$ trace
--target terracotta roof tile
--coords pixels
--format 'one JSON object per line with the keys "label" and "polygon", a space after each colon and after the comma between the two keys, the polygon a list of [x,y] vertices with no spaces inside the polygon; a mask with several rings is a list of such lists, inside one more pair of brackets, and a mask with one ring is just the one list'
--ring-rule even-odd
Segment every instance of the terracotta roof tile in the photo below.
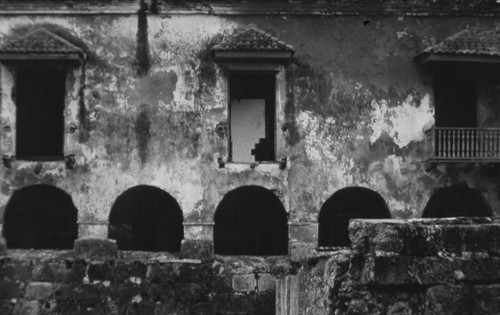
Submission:
{"label": "terracotta roof tile", "polygon": [[43,28],[38,28],[17,39],[4,43],[0,48],[0,53],[38,53],[42,54],[47,53],[61,53],[65,54],[74,53],[82,53],[82,50],[59,36],[54,34]]}
{"label": "terracotta roof tile", "polygon": [[456,34],[449,37],[437,44],[429,47],[424,50],[425,53],[438,54],[464,54],[490,56],[500,56],[500,30],[499,28],[492,30],[483,30],[473,28],[469,29],[466,29]]}
{"label": "terracotta roof tile", "polygon": [[289,45],[268,33],[255,28],[248,28],[244,29],[236,29],[231,35],[226,38],[218,45],[214,46],[213,50],[218,51],[290,51],[294,51],[293,47]]}

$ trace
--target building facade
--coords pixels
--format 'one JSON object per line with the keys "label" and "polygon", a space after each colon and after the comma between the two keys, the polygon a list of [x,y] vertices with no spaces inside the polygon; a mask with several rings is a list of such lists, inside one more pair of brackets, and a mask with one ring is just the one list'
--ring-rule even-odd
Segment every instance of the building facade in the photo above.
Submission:
{"label": "building facade", "polygon": [[423,217],[499,216],[500,194],[500,73],[500,4],[496,1],[341,1],[286,1],[264,2],[227,1],[49,1],[0,1],[0,151],[4,162],[0,170],[0,220],[8,253],[17,249],[73,249],[75,240],[116,241],[118,251],[162,252],[172,259],[206,259],[218,254],[222,258],[243,255],[298,260],[333,248],[349,246],[347,227],[350,218],[382,218],[411,219]]}

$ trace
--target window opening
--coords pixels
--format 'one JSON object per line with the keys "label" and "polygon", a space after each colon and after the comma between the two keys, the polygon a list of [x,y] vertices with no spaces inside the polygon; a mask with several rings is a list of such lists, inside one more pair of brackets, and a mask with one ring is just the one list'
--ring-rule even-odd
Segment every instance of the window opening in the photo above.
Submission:
{"label": "window opening", "polygon": [[437,127],[477,127],[477,115],[476,104],[477,100],[476,81],[475,73],[467,67],[440,66],[436,68],[437,72],[435,76],[435,118]]}
{"label": "window opening", "polygon": [[19,69],[17,73],[16,126],[16,156],[18,159],[39,160],[51,160],[63,158],[64,128],[64,114],[65,84],[66,74],[64,70],[56,69]]}
{"label": "window opening", "polygon": [[275,141],[274,137],[275,119],[275,73],[269,73],[232,72],[229,77],[230,99],[230,134],[231,160],[235,162],[248,162],[275,161]]}
{"label": "window opening", "polygon": [[439,188],[433,193],[425,207],[423,212],[422,217],[427,218],[460,217],[460,216],[477,217],[485,216],[490,218],[492,215],[492,209],[482,194],[478,190],[459,185],[460,186],[455,186]]}
{"label": "window opening", "polygon": [[288,251],[288,236],[287,213],[278,197],[270,191],[260,186],[244,186],[228,192],[224,197],[218,206],[214,218],[214,245],[216,254],[229,255],[286,255]]}
{"label": "window opening", "polygon": [[14,192],[6,207],[4,218],[4,235],[7,241],[7,246],[11,248],[30,249],[28,248],[41,249],[71,249],[78,234],[77,217],[77,210],[70,195],[58,188],[46,185],[33,185],[21,189]]}
{"label": "window opening", "polygon": [[171,252],[176,252],[180,251],[181,242],[183,238],[183,227],[182,223],[183,219],[182,211],[175,198],[166,192],[156,187],[141,185],[127,190],[117,198],[111,209],[109,220],[109,238],[117,240],[117,245],[120,250],[166,251]]}
{"label": "window opening", "polygon": [[373,219],[380,218],[390,218],[391,216],[388,206],[382,197],[376,191],[361,187],[347,187],[336,192],[325,202],[321,208],[319,216],[319,234],[318,243],[319,247],[350,246],[348,227],[350,219],[359,218]]}

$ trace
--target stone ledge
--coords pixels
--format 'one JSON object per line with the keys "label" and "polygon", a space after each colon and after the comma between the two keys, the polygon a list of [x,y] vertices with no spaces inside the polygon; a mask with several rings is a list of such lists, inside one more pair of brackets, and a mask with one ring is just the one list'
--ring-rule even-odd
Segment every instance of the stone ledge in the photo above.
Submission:
{"label": "stone ledge", "polygon": [[470,288],[466,286],[444,285],[428,288],[426,293],[425,312],[426,315],[458,314],[469,314],[468,307],[470,304],[471,292]]}
{"label": "stone ledge", "polygon": [[214,248],[213,241],[209,240],[201,240],[183,239],[181,245],[180,259],[199,259],[203,261],[210,261],[214,259]]}
{"label": "stone ledge", "polygon": [[107,239],[85,238],[75,240],[74,247],[74,253],[75,257],[81,259],[104,260],[114,260],[118,258],[118,250],[117,245],[115,240]]}
{"label": "stone ledge", "polygon": [[500,224],[492,222],[490,218],[479,218],[422,219],[405,221],[389,219],[377,220],[369,219],[365,220],[357,219],[351,221],[349,228],[352,249],[367,254],[377,251],[391,252],[411,256],[434,256],[442,252],[448,252],[460,255],[464,252],[481,252],[500,257]]}
{"label": "stone ledge", "polygon": [[26,289],[25,299],[30,300],[48,300],[52,297],[53,289],[53,284],[49,282],[29,282]]}
{"label": "stone ledge", "polygon": [[401,285],[427,285],[454,284],[458,282],[477,283],[481,283],[495,281],[500,281],[500,259],[495,257],[449,258],[451,257],[414,257],[395,255],[383,256],[367,257],[358,268],[361,272],[357,273],[353,269],[352,264],[350,272],[352,276],[359,277],[360,284],[367,284],[380,286]]}

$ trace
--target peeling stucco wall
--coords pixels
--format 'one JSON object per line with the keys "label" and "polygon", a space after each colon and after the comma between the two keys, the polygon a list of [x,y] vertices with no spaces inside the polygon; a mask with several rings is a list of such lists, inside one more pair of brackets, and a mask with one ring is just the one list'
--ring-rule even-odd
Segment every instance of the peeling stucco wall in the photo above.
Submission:
{"label": "peeling stucco wall", "polygon": [[[442,167],[430,172],[425,171],[424,131],[433,126],[434,114],[432,76],[413,62],[412,58],[424,48],[468,26],[492,28],[499,24],[493,18],[412,16],[331,16],[327,17],[273,16],[158,15],[147,14],[147,41],[139,40],[138,15],[52,16],[47,15],[5,16],[0,19],[0,42],[12,38],[22,29],[39,25],[55,25],[85,45],[89,56],[83,67],[72,70],[68,77],[65,119],[65,154],[75,154],[75,169],[67,169],[63,162],[37,162],[15,161],[11,168],[0,167],[0,219],[12,193],[19,188],[38,183],[55,185],[69,193],[79,211],[79,223],[101,224],[102,228],[80,229],[82,235],[106,236],[105,227],[113,201],[127,189],[140,184],[156,186],[171,194],[178,202],[184,214],[184,222],[211,223],[217,205],[228,191],[243,185],[260,185],[276,192],[289,213],[290,223],[317,221],[320,207],[332,193],[346,186],[362,186],[378,191],[387,202],[395,218],[419,217],[434,188],[463,181],[482,190],[495,210],[499,204],[497,167],[492,166],[450,170]],[[225,168],[219,168],[217,158],[227,159],[227,90],[226,73],[212,61],[210,48],[234,28],[251,24],[274,35],[295,47],[294,61],[277,75],[279,84],[276,125],[277,158],[288,157],[287,169],[280,171],[278,164],[260,165],[253,169],[247,164],[227,164]],[[0,133],[1,154],[15,155],[15,105],[12,98],[15,71],[1,66]],[[137,45],[148,45],[149,61],[147,73],[137,73]]]}

